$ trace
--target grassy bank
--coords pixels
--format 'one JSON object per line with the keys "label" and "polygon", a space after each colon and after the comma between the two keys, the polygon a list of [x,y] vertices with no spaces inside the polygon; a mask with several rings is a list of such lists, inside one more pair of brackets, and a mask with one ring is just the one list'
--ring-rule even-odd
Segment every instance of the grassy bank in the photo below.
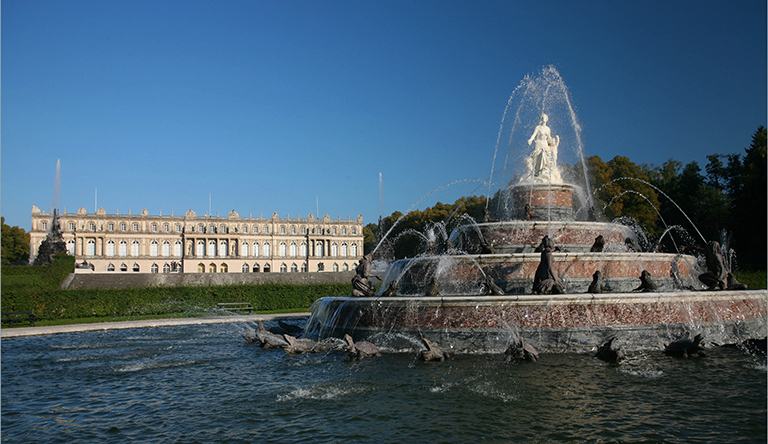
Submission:
{"label": "grassy bank", "polygon": [[122,289],[62,290],[58,285],[74,267],[74,258],[60,255],[50,267],[3,267],[1,296],[2,311],[31,311],[40,319],[38,325],[48,325],[78,322],[93,322],[223,314],[216,304],[223,302],[249,302],[258,313],[308,311],[315,299],[326,296],[351,294],[351,284],[311,284],[303,285],[266,283],[262,284],[203,287],[158,287]]}

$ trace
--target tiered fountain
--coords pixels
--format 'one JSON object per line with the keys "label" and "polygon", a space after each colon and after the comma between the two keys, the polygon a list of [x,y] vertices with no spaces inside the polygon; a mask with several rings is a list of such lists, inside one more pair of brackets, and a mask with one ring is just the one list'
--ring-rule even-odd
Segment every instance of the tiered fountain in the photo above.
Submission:
{"label": "tiered fountain", "polygon": [[[627,348],[659,347],[677,338],[702,333],[708,341],[723,344],[766,337],[766,290],[734,290],[706,291],[698,278],[703,272],[699,259],[688,254],[641,252],[636,231],[624,225],[598,221],[586,178],[580,183],[564,179],[558,164],[560,137],[552,134],[546,112],[558,102],[565,104],[576,137],[566,142],[583,162],[580,131],[562,81],[554,68],[547,68],[537,78],[526,78],[510,99],[520,98],[509,143],[513,145],[527,107],[538,113],[538,124],[528,133],[526,156],[511,161],[524,166],[526,170],[501,191],[500,207],[493,211],[509,220],[465,224],[455,229],[443,246],[444,254],[428,253],[415,258],[395,261],[389,269],[377,295],[322,298],[315,303],[306,334],[320,338],[350,336],[384,342],[397,338],[426,338],[457,351],[501,351],[518,336],[542,350],[583,350],[593,348],[615,334]],[[643,274],[650,277],[651,285],[640,279]],[[364,263],[358,273],[367,278]],[[548,286],[540,283],[549,278]]]}

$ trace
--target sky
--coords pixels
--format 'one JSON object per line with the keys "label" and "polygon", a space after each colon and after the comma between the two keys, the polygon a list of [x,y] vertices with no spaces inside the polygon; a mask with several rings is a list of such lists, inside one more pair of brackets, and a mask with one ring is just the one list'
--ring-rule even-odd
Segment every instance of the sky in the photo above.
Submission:
{"label": "sky", "polygon": [[686,163],[697,161],[703,170],[709,154],[743,154],[759,125],[766,125],[766,1],[460,1],[444,0],[338,1],[4,0],[1,5],[1,91],[0,212],[8,224],[29,230],[32,205],[48,212],[54,204],[56,164],[62,162],[58,207],[72,213],[82,206],[90,213],[102,206],[108,213],[182,215],[188,210],[225,216],[233,209],[243,217],[303,217],[328,214],[332,219],[362,216],[366,224],[393,213],[453,202],[461,196],[486,194],[502,115],[512,92],[525,77],[553,65],[567,86],[581,127],[585,155],[609,160],[620,154],[639,164],[660,165],[671,158]]}

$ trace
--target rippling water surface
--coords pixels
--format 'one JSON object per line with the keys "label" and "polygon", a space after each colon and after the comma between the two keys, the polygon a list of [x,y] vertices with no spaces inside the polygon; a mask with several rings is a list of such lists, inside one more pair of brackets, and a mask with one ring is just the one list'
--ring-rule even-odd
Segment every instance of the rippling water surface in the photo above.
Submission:
{"label": "rippling water surface", "polygon": [[732,348],[710,348],[706,358],[688,360],[668,357],[657,351],[633,352],[621,366],[613,366],[583,354],[544,354],[538,363],[506,363],[497,355],[457,355],[442,363],[421,363],[410,353],[390,353],[376,359],[348,363],[341,352],[287,357],[282,350],[263,350],[242,340],[243,325],[223,324],[81,333],[2,340],[2,441],[7,442],[201,442],[362,443],[403,442],[664,442],[749,443],[766,441],[766,360]]}

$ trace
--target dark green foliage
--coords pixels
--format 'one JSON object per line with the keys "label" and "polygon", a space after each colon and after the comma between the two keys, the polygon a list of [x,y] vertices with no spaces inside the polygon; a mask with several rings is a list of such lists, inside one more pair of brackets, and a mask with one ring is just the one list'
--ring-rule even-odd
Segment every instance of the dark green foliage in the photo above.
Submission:
{"label": "dark green foliage", "polygon": [[30,251],[30,235],[24,230],[16,225],[12,227],[5,224],[4,216],[0,221],[1,251],[2,266],[28,262]]}

